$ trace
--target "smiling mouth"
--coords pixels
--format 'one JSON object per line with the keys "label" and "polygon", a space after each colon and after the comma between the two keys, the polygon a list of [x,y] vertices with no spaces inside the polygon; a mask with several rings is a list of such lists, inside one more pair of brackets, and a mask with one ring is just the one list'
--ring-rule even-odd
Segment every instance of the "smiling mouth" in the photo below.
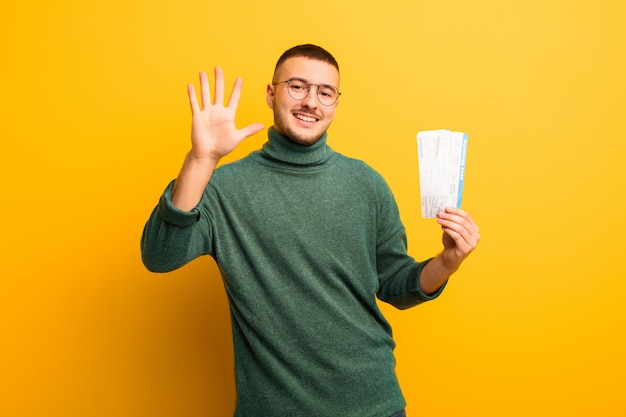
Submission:
{"label": "smiling mouth", "polygon": [[294,113],[294,117],[305,122],[311,123],[319,120],[317,117],[309,116],[299,113],[295,114]]}

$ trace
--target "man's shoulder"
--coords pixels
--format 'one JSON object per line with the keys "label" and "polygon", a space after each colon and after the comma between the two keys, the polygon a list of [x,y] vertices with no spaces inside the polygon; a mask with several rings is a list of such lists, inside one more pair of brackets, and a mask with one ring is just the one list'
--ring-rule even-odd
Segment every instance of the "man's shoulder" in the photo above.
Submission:
{"label": "man's shoulder", "polygon": [[366,176],[366,177],[384,181],[382,175],[374,168],[369,164],[363,160],[337,153],[337,158],[340,163],[343,167],[354,171],[355,173]]}
{"label": "man's shoulder", "polygon": [[363,160],[353,157],[337,152],[335,152],[338,163],[339,162],[345,166],[351,168],[361,170],[365,172],[376,173],[377,175],[377,171],[373,168],[366,162]]}
{"label": "man's shoulder", "polygon": [[256,152],[252,152],[252,153],[239,159],[227,161],[220,163],[216,169],[214,175],[222,176],[235,175],[240,174],[247,170],[254,169],[256,165],[253,161],[252,155]]}

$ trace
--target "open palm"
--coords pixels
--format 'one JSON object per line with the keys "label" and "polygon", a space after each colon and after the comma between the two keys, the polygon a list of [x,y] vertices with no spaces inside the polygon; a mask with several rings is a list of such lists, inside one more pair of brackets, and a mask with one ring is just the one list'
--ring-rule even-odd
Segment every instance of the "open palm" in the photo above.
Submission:
{"label": "open palm", "polygon": [[214,100],[211,100],[211,93],[208,78],[205,72],[200,72],[201,102],[200,106],[193,84],[188,85],[188,93],[192,114],[192,153],[194,158],[201,159],[207,158],[218,160],[233,151],[241,141],[263,129],[263,125],[259,123],[254,123],[238,130],[235,125],[235,118],[241,92],[242,78],[236,79],[228,104],[224,107],[224,77],[221,68],[215,67],[215,87]]}

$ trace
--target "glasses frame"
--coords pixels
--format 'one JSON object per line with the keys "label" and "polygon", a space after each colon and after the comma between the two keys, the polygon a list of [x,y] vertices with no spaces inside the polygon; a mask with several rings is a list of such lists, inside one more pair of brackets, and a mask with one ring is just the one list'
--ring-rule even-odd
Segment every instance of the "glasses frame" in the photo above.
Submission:
{"label": "glasses frame", "polygon": [[[320,104],[326,106],[331,106],[337,103],[342,93],[334,86],[327,84],[318,84],[310,83],[306,80],[299,78],[290,78],[290,79],[282,81],[272,83],[272,85],[277,86],[278,84],[285,83],[287,84],[287,91],[290,97],[295,100],[301,101],[307,98],[311,90],[311,86],[317,86],[317,92],[316,96]],[[299,81],[305,83],[307,87],[305,96],[301,98],[296,98],[292,96],[289,86],[289,83],[293,81]],[[323,103],[319,95],[320,87],[327,87],[331,88],[335,90],[337,95],[335,100],[332,104],[327,104]]]}

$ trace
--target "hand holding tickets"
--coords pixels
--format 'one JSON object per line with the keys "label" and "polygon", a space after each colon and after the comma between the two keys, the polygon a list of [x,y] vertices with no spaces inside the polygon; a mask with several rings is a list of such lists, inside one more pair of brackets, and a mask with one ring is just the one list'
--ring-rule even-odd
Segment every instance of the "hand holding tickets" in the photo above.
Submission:
{"label": "hand holding tickets", "polygon": [[421,205],[422,216],[426,218],[433,218],[447,207],[453,207],[460,208],[463,190],[468,137],[466,133],[447,130],[431,130],[419,132],[417,136]]}

